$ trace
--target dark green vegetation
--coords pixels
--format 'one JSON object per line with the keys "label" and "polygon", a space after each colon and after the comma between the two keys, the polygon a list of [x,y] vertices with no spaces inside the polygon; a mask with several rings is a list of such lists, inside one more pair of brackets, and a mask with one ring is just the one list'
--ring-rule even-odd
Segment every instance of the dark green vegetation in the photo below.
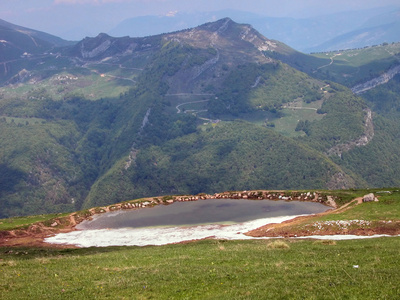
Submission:
{"label": "dark green vegetation", "polygon": [[382,114],[386,115],[391,118],[396,118],[400,111],[400,75],[398,74],[390,81],[386,85],[377,87],[365,93],[363,96],[370,104],[373,108],[375,110]]}
{"label": "dark green vegetation", "polygon": [[400,277],[398,262],[400,238],[381,238],[357,241],[309,241],[291,240],[227,241],[221,240],[155,247],[118,247],[57,250],[16,248],[12,249],[1,248],[0,252],[2,279],[0,287],[0,295],[2,299],[66,299],[75,298],[162,299],[184,299],[188,298],[205,299],[296,299],[300,298],[313,299],[369,298],[380,299],[396,299],[400,291],[398,284]]}
{"label": "dark green vegetation", "polygon": [[[228,18],[188,30],[145,38],[113,38],[103,34],[69,46],[47,40],[45,49],[32,51],[25,46],[29,55],[0,58],[5,68],[1,76],[0,105],[0,217],[78,210],[140,197],[185,193],[192,194],[256,188],[271,189],[381,187],[400,185],[400,147],[396,79],[359,97],[335,81],[349,86],[380,74],[395,64],[398,54],[398,44],[367,48],[332,58],[328,54],[309,56],[298,52],[277,41],[268,40],[248,25],[238,25]],[[24,39],[16,33],[13,37],[24,45]]]}
{"label": "dark green vegetation", "polygon": [[[211,124],[205,131],[201,131],[155,146],[146,147],[144,151],[139,152],[135,161],[135,167],[126,171],[135,190],[130,194],[149,195],[184,193],[217,192],[223,190],[238,190],[270,188],[287,189],[296,186],[300,188],[317,188],[323,186],[331,180],[331,175],[340,172],[340,168],[330,160],[311,149],[305,146],[299,145],[287,138],[281,137],[270,129],[255,127],[249,123],[240,121],[217,124],[214,128]],[[88,207],[98,204],[106,204],[111,195],[117,191],[122,192],[118,187],[112,187],[104,182],[100,182],[95,200],[91,202]],[[124,195],[128,198],[129,194]]]}

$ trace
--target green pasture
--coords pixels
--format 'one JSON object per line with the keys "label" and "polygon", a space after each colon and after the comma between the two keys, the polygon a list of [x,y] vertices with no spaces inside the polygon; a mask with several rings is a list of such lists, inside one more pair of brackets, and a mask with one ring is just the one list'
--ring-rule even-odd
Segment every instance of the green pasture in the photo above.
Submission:
{"label": "green pasture", "polygon": [[120,72],[116,71],[108,73],[103,73],[92,70],[81,70],[81,72],[64,72],[32,84],[25,84],[3,87],[0,90],[0,94],[2,99],[19,98],[24,98],[32,100],[37,100],[37,91],[41,91],[40,96],[50,98],[54,100],[60,100],[72,94],[78,94],[89,100],[97,100],[101,98],[108,98],[119,97],[121,93],[125,93],[136,84],[134,81],[137,76],[137,72],[128,74],[123,74],[129,72],[125,71]]}
{"label": "green pasture", "polygon": [[350,87],[357,84],[371,79],[380,75],[391,67],[400,63],[400,43],[395,43],[391,44],[383,44],[378,46],[368,47],[360,49],[356,49],[312,54],[314,57],[321,58],[325,58],[334,59],[332,64],[327,63],[317,67],[317,72],[322,72],[327,74],[330,79]]}
{"label": "green pasture", "polygon": [[96,248],[55,250],[56,249],[0,248],[0,263],[1,269],[0,295],[1,299],[69,299],[73,298],[86,299],[397,299],[400,292],[400,270],[398,260],[400,253],[400,239],[396,237],[352,241],[268,240],[236,241],[212,240],[165,246]]}
{"label": "green pasture", "polygon": [[301,120],[305,121],[306,120],[310,121],[319,120],[323,118],[324,114],[318,114],[317,111],[321,106],[324,100],[315,101],[310,103],[306,103],[300,100],[294,102],[288,103],[282,111],[283,115],[282,117],[273,121],[275,130],[282,134],[286,136],[293,137],[304,135],[304,132],[300,131],[296,132],[295,130],[298,123]]}

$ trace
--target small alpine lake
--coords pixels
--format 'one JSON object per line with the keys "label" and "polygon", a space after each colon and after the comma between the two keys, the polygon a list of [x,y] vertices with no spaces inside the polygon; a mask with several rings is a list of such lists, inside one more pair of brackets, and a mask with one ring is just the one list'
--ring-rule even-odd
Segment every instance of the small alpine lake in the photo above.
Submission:
{"label": "small alpine lake", "polygon": [[210,199],[186,202],[178,202],[168,205],[159,205],[149,208],[145,208],[134,210],[125,210],[109,212],[93,216],[93,220],[87,220],[75,227],[80,230],[110,229],[129,228],[158,227],[188,226],[214,224],[227,225],[242,223],[259,219],[294,216],[319,213],[323,212],[331,208],[327,206],[316,202],[271,200],[220,199],[219,199]]}

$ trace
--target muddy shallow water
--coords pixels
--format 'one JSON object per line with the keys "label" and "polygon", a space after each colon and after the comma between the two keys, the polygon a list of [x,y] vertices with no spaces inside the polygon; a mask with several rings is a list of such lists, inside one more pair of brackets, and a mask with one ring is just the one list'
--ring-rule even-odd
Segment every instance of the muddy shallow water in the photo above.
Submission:
{"label": "muddy shallow water", "polygon": [[159,205],[154,207],[135,210],[110,212],[95,216],[92,221],[85,221],[78,225],[77,229],[82,230],[105,229],[130,228],[155,227],[160,226],[164,227],[175,226],[190,226],[204,224],[224,224],[228,225],[246,222],[259,219],[320,213],[330,208],[320,203],[293,201],[255,200],[233,199],[210,199],[187,202],[178,202],[168,205]]}

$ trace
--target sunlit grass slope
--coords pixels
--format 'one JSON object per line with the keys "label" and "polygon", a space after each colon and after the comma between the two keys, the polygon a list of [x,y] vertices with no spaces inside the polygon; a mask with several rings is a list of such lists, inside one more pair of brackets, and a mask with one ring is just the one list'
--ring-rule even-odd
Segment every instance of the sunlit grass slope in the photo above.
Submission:
{"label": "sunlit grass slope", "polygon": [[368,240],[332,242],[287,240],[278,243],[264,240],[250,241],[204,241],[195,243],[143,248],[133,247],[76,249],[72,250],[18,249],[1,249],[0,256],[2,279],[0,285],[0,298],[5,299],[69,299],[74,298],[91,299],[292,299],[396,299],[399,294],[400,269],[398,263],[400,244],[400,238],[381,238]]}

